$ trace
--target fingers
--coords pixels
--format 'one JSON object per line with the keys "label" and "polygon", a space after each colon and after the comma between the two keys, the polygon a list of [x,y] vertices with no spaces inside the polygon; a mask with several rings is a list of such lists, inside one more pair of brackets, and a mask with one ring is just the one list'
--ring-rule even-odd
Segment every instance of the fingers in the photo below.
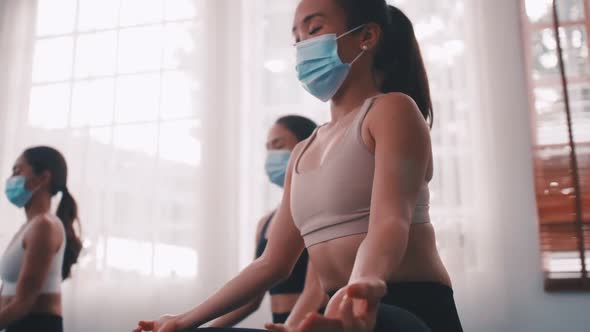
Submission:
{"label": "fingers", "polygon": [[353,300],[350,296],[346,295],[345,295],[342,300],[341,304],[340,305],[340,318],[342,321],[344,326],[351,326],[353,315],[354,317],[353,308]]}
{"label": "fingers", "polygon": [[313,313],[306,318],[300,325],[300,332],[339,332],[343,331],[343,325],[341,320],[337,319],[328,318],[320,315],[316,313]]}
{"label": "fingers", "polygon": [[277,332],[287,332],[290,330],[283,324],[277,324],[271,323],[267,323],[264,325],[267,330]]}
{"label": "fingers", "polygon": [[372,311],[376,309],[383,296],[385,296],[387,289],[386,285],[383,281],[377,280],[373,280],[365,282],[351,284],[348,288],[347,294],[352,297],[358,299],[366,300],[366,311]]}
{"label": "fingers", "polygon": [[147,331],[152,331],[155,325],[155,322],[153,321],[141,321],[138,323],[140,327]]}
{"label": "fingers", "polygon": [[347,295],[357,298],[361,298],[369,300],[376,298],[380,299],[385,295],[387,291],[387,287],[384,281],[378,280],[369,280],[367,281],[363,281],[358,283],[354,283],[348,286],[347,291]]}
{"label": "fingers", "polygon": [[343,298],[346,294],[346,288],[342,288],[331,298],[326,308],[324,316],[326,317],[333,318],[338,318],[340,315],[339,310],[340,304]]}
{"label": "fingers", "polygon": [[140,325],[137,328],[133,330],[133,332],[152,331],[154,330],[155,326],[155,322],[153,321],[139,321],[138,325]]}

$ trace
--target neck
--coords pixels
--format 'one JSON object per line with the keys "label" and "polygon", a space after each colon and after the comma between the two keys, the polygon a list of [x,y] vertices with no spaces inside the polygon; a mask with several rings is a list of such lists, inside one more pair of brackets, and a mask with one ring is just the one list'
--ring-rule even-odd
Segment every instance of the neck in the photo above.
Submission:
{"label": "neck", "polygon": [[[380,93],[380,91],[376,86],[374,78],[370,75],[366,75],[363,77],[351,79],[347,79],[336,95],[332,98],[331,105],[331,119],[333,123],[336,123],[345,116],[361,106],[365,100]],[[355,84],[350,84],[351,82]]]}
{"label": "neck", "polygon": [[28,221],[32,220],[34,217],[48,213],[50,211],[51,203],[51,197],[48,192],[37,192],[31,199],[25,207],[25,211],[26,215]]}

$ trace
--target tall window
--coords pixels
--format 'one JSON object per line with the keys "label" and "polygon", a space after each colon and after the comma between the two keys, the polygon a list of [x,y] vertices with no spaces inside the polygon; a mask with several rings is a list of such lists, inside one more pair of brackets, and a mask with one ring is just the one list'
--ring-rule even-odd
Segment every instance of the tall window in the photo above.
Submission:
{"label": "tall window", "polygon": [[[545,274],[545,288],[550,291],[568,289],[590,289],[588,274],[590,259],[590,173],[590,60],[588,56],[588,36],[590,25],[590,0],[556,0],[557,20],[554,20],[553,0],[522,0],[525,40],[529,78],[529,91],[534,142],[534,159],[536,191]],[[556,36],[556,25],[558,26],[559,44]],[[566,92],[570,103],[566,104]]]}
{"label": "tall window", "polygon": [[198,68],[192,63],[199,63],[196,40],[201,31],[199,1],[123,0],[40,0],[38,6],[31,93],[25,136],[37,143],[54,143],[63,149],[70,164],[72,193],[83,193],[81,207],[86,243],[89,249],[82,265],[93,270],[111,269],[160,276],[192,276],[196,274],[197,258],[191,238],[183,231],[191,229],[198,206],[195,202],[177,198],[181,194],[193,195],[200,161],[199,127],[200,121]]}

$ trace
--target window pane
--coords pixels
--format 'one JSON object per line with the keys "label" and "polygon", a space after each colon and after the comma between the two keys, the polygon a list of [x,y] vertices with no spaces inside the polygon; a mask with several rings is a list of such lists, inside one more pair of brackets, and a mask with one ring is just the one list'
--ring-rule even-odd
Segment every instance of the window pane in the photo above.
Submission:
{"label": "window pane", "polygon": [[158,116],[158,111],[160,88],[160,74],[144,74],[146,75],[124,76],[119,78],[117,84],[117,89],[116,112],[115,118],[118,123],[125,123],[143,121],[156,121]]}
{"label": "window pane", "polygon": [[[571,26],[573,27],[560,28],[560,36],[564,57],[567,76],[577,76],[586,74],[590,72],[588,61],[588,50],[586,42],[587,38],[584,26]],[[553,29],[544,29],[539,31],[534,31],[531,36],[532,45],[533,67],[533,78],[538,79],[550,77],[557,78],[559,74],[559,62],[557,54],[557,45]]]}
{"label": "window pane", "polygon": [[152,243],[144,241],[140,241],[126,238],[109,237],[106,242],[106,264],[107,268],[121,271],[138,273],[144,276],[148,276],[151,274],[153,253]]}
{"label": "window pane", "polygon": [[78,82],[74,85],[73,94],[72,110],[71,125],[75,127],[78,126],[94,126],[107,125],[112,123],[114,102],[113,98],[114,90],[114,79],[103,79],[90,81]]}
{"label": "window pane", "polygon": [[63,34],[72,32],[74,26],[76,11],[76,0],[38,0],[37,23],[37,34],[41,36],[59,34]]}
{"label": "window pane", "polygon": [[158,135],[156,124],[144,124],[140,125],[128,125],[115,127],[114,134],[114,147],[119,150],[136,152],[153,156],[156,152],[157,139]]}
{"label": "window pane", "polygon": [[261,91],[265,106],[275,106],[287,104],[298,104],[303,98],[302,94],[306,93],[297,79],[297,76],[290,61],[286,59],[268,58],[264,64],[263,88]]}
{"label": "window pane", "polygon": [[99,1],[93,0],[79,0],[79,14],[78,29],[82,31],[100,29],[113,28],[117,26],[119,4],[119,0],[103,0]]}
{"label": "window pane", "polygon": [[566,72],[568,76],[575,76],[584,75],[589,73],[588,53],[587,40],[586,27],[582,25],[574,26],[560,29],[560,33],[561,45],[564,52],[564,59],[566,67]]}
{"label": "window pane", "polygon": [[197,276],[198,258],[197,253],[195,249],[190,247],[184,247],[175,245],[163,244],[159,243],[155,245],[154,260],[154,272],[156,277],[170,278],[171,277],[180,277],[185,278]]}
{"label": "window pane", "polygon": [[160,158],[166,160],[192,166],[196,166],[200,164],[201,156],[201,144],[198,136],[199,122],[196,120],[190,120],[186,121],[178,121],[161,124],[160,131]]}
{"label": "window pane", "polygon": [[194,116],[197,112],[196,105],[197,105],[196,101],[200,96],[200,85],[192,76],[182,72],[167,72],[163,74],[162,89],[162,101],[161,118],[166,119],[185,118]]}
{"label": "window pane", "polygon": [[192,64],[201,62],[202,56],[201,52],[195,52],[196,49],[204,50],[203,46],[197,48],[196,41],[201,40],[202,32],[199,24],[191,23],[172,23],[170,24],[166,24],[164,31],[164,53],[163,66],[166,68],[177,68],[181,66],[186,67]]}
{"label": "window pane", "polygon": [[[549,23],[553,22],[552,4],[552,0],[525,0],[525,6],[527,15],[531,23]],[[559,17],[560,21],[566,21],[579,20],[584,18],[584,7],[583,0],[557,0]]]}
{"label": "window pane", "polygon": [[[91,128],[89,131],[89,137],[94,141],[98,143],[103,145],[107,145],[111,143],[112,133],[112,127],[104,127],[102,128]],[[101,160],[101,164],[106,162],[106,153],[111,151],[106,148],[101,146],[102,151],[101,149],[100,153],[97,151],[95,152],[101,156],[97,159]],[[88,165],[92,165],[90,162]],[[94,173],[89,173],[92,174]]]}
{"label": "window pane", "polygon": [[29,123],[31,127],[49,129],[67,128],[70,98],[70,84],[54,84],[52,85],[33,87],[31,91],[29,115]]}
{"label": "window pane", "polygon": [[115,72],[116,60],[116,33],[113,31],[93,34],[83,34],[78,37],[77,45],[75,69],[75,76],[79,78],[82,77],[106,75],[111,75]]}
{"label": "window pane", "polygon": [[[590,143],[590,83],[583,83],[578,85],[574,85],[572,84],[569,90],[573,127],[573,134],[574,142],[579,143]],[[582,164],[581,158],[579,163]],[[577,149],[581,151],[581,148]]]}
{"label": "window pane", "polygon": [[293,12],[288,12],[272,13],[272,12],[265,16],[264,25],[264,32],[265,46],[267,50],[272,50],[288,48],[292,50],[294,55],[295,51],[292,45],[295,41],[291,32],[293,17]]}
{"label": "window pane", "polygon": [[161,40],[161,34],[162,32],[161,25],[147,27],[126,29],[120,32],[119,51],[119,72],[126,73],[150,70],[156,70],[160,68],[162,51]]}
{"label": "window pane", "polygon": [[72,37],[63,37],[59,38],[45,39],[37,41],[35,45],[33,73],[33,82],[56,81],[69,79],[71,75],[72,65],[72,54],[73,42]]}
{"label": "window pane", "polygon": [[161,21],[163,8],[162,0],[121,0],[121,14],[120,21],[121,25],[133,25],[158,22]]}
{"label": "window pane", "polygon": [[566,125],[566,119],[561,88],[538,88],[534,90],[535,102],[537,112],[536,116],[537,142],[538,145],[565,144],[568,140]]}
{"label": "window pane", "polygon": [[167,20],[171,20],[188,19],[196,17],[199,11],[201,10],[202,0],[166,0],[165,3],[165,17]]}

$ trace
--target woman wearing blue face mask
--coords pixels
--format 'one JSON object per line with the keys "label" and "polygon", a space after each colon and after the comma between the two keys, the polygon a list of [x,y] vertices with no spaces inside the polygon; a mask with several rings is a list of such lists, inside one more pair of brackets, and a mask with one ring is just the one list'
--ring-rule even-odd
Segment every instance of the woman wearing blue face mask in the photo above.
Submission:
{"label": "woman wearing blue face mask", "polygon": [[268,325],[274,331],[352,332],[413,331],[461,332],[462,328],[455,304],[451,280],[436,248],[435,232],[429,217],[429,184],[434,172],[430,135],[433,114],[427,75],[411,21],[403,12],[381,0],[301,0],[296,11],[292,30],[296,44],[298,78],[309,93],[323,101],[330,101],[331,121],[317,129],[312,136],[294,149],[286,172],[283,199],[275,215],[267,247],[262,257],[251,264],[210,298],[186,313],[176,316],[167,316],[147,327],[160,332],[167,332],[202,324],[244,302],[253,294],[269,288],[290,273],[305,248],[322,286],[332,296],[323,317],[312,312],[299,326]]}
{"label": "woman wearing blue face mask", "polygon": [[[310,266],[308,272],[308,256],[305,250],[296,263],[290,276],[285,280],[275,285],[269,290],[272,313],[274,323],[286,323],[288,318],[289,324],[303,320],[308,308],[318,308],[325,303],[321,288],[316,278],[306,278],[307,273],[313,273]],[[267,153],[265,169],[270,182],[282,188],[284,187],[285,175],[291,152],[298,143],[308,138],[318,126],[311,120],[301,116],[289,115],[278,119],[269,131],[266,145]],[[237,324],[258,309],[264,297],[263,291],[245,305],[213,321],[209,327],[229,327]],[[255,258],[261,257],[268,241],[268,236],[275,210],[266,215],[259,221],[256,234],[256,253]]]}
{"label": "woman wearing blue face mask", "polygon": [[[17,160],[13,168],[13,173],[6,183],[5,193],[8,200],[18,208],[24,208],[27,222],[21,226],[8,246],[0,262],[0,275],[2,279],[2,286],[0,298],[0,330],[5,328],[7,332],[29,332],[34,331],[63,332],[61,290],[61,281],[70,276],[71,266],[75,264],[83,245],[73,226],[78,220],[76,203],[67,187],[67,166],[64,158],[57,150],[47,147],[35,147],[26,150]],[[61,198],[56,215],[51,213],[51,198],[61,192]]]}

